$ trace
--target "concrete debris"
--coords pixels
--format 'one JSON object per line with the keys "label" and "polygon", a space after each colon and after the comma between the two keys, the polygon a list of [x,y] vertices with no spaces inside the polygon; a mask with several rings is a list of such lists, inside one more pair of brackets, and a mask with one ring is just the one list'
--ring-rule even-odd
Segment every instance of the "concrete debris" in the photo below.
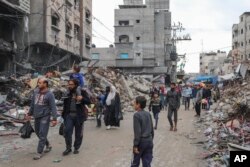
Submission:
{"label": "concrete debris", "polygon": [[132,100],[137,96],[142,95],[144,96],[149,93],[150,88],[152,85],[150,82],[139,76],[131,76],[122,74],[122,72],[118,70],[109,68],[93,68],[89,70],[86,76],[86,77],[88,81],[88,85],[91,85],[94,94],[98,94],[98,91],[102,90],[106,90],[105,89],[106,86],[115,86],[121,97],[122,111],[125,112],[129,112],[133,111],[133,108],[131,104]]}
{"label": "concrete debris", "polygon": [[237,82],[233,85],[223,90],[221,94],[221,98],[219,102],[213,106],[211,111],[205,112],[199,120],[194,123],[199,129],[203,129],[205,135],[207,139],[204,144],[204,148],[206,151],[202,157],[207,160],[208,166],[229,166],[229,151],[234,150],[250,150],[250,81],[247,81],[242,84]]}
{"label": "concrete debris", "polygon": [[[25,114],[28,112],[32,94],[37,85],[38,79],[40,77],[45,77],[49,80],[50,90],[54,93],[56,100],[57,107],[58,111],[62,111],[63,102],[62,98],[64,94],[67,90],[67,81],[69,78],[68,76],[69,72],[65,73],[60,73],[56,71],[52,71],[54,72],[49,72],[42,76],[37,73],[33,74],[27,74],[18,78],[10,77],[0,77],[0,133],[7,130],[13,130],[13,128],[18,128],[17,123],[24,123]],[[121,99],[122,109],[123,112],[133,111],[133,108],[131,104],[132,101],[136,96],[148,94],[151,86],[150,82],[139,76],[130,76],[122,74],[122,72],[118,70],[109,68],[88,68],[88,70],[84,70],[85,72],[85,82],[88,88],[88,93],[94,98],[99,94],[101,90],[105,91],[105,86],[115,86],[120,95]],[[94,116],[95,112],[93,104],[89,108],[89,116]]]}

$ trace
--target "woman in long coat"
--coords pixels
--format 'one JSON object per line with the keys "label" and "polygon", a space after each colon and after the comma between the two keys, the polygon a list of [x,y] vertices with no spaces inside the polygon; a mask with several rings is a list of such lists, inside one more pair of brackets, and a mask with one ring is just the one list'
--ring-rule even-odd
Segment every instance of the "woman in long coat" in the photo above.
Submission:
{"label": "woman in long coat", "polygon": [[111,86],[110,89],[110,91],[107,96],[106,101],[105,121],[106,129],[108,130],[113,126],[119,127],[120,125],[120,121],[122,118],[121,108],[120,97],[114,86]]}

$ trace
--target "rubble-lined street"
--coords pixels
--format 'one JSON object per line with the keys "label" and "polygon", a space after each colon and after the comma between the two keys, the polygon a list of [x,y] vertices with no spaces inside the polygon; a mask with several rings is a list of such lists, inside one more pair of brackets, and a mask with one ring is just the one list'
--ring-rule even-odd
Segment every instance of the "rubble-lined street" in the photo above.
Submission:
{"label": "rubble-lined street", "polygon": [[[132,157],[132,150],[133,130],[132,113],[126,113],[124,117],[125,117],[120,128],[115,128],[109,131],[105,130],[104,126],[98,130],[95,126],[96,124],[95,120],[90,120],[85,123],[83,146],[80,151],[79,155],[72,154],[66,157],[61,156],[65,146],[63,137],[58,135],[58,127],[51,129],[49,137],[51,140],[53,146],[53,150],[36,163],[32,159],[38,141],[35,135],[33,134],[31,139],[26,140],[18,139],[12,141],[8,140],[10,137],[1,138],[0,147],[3,145],[8,146],[4,149],[0,148],[1,154],[0,153],[1,163],[0,167],[43,167],[45,163],[46,166],[57,167],[55,166],[65,167],[72,166],[72,162],[76,166],[99,167],[129,167]],[[183,109],[179,111],[179,126],[177,132],[169,132],[169,125],[167,121],[167,112],[163,110],[160,114],[159,127],[155,132],[154,147],[154,156],[152,166],[159,167],[167,167],[180,166],[193,167],[195,166],[200,167],[204,166],[200,158],[201,149],[195,144],[191,144],[201,140],[202,134],[198,132],[196,128],[194,128],[193,123],[196,119],[194,116],[194,111],[183,111]]]}
{"label": "rubble-lined street", "polygon": [[225,1],[205,0],[201,1],[195,0],[184,1],[179,0],[24,0],[0,0],[0,167],[71,167],[75,166],[94,167],[240,167],[250,167],[250,0]]}

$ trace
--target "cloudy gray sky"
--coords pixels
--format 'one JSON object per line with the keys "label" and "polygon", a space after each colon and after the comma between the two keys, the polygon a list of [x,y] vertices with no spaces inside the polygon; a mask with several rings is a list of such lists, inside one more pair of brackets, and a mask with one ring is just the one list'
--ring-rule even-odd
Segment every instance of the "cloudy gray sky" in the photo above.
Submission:
{"label": "cloudy gray sky", "polygon": [[[172,13],[172,22],[176,22],[180,21],[186,29],[185,33],[189,33],[191,35],[192,41],[178,43],[178,53],[181,54],[187,53],[187,61],[185,69],[186,72],[199,72],[199,52],[204,51],[215,51],[219,49],[221,50],[228,51],[230,50],[231,42],[231,29],[233,24],[239,22],[239,16],[243,13],[250,10],[250,0],[172,0],[170,3],[170,10]],[[95,20],[93,22],[93,43],[98,47],[107,47],[110,43],[114,41],[114,34],[112,33],[114,30],[114,9],[117,9],[119,4],[123,4],[123,0],[93,0],[93,15],[105,25],[108,29],[103,26],[102,24]]]}

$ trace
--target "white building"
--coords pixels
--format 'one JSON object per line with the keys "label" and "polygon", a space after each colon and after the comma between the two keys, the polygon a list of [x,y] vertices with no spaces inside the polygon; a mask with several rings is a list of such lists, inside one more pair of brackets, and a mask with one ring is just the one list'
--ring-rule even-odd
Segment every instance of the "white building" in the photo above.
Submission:
{"label": "white building", "polygon": [[231,60],[227,58],[227,53],[225,52],[217,51],[219,52],[201,53],[200,56],[200,72],[201,74],[216,75],[221,75],[225,74],[230,73],[232,72],[231,67]]}

